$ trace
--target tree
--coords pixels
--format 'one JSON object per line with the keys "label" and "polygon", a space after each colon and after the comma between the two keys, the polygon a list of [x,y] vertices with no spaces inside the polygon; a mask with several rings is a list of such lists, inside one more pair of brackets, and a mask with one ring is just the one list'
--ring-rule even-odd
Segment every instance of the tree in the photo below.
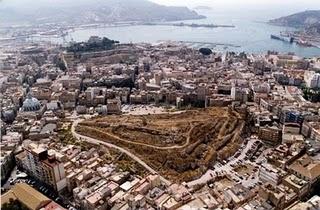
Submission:
{"label": "tree", "polygon": [[60,68],[62,71],[66,71],[66,67],[64,62],[61,58],[61,56],[60,58],[57,54],[54,58],[53,62],[55,63],[56,67]]}
{"label": "tree", "polygon": [[208,48],[201,48],[200,47],[199,52],[204,55],[208,55],[212,54],[212,50]]}
{"label": "tree", "polygon": [[28,208],[23,205],[20,201],[15,199],[15,200],[11,198],[10,198],[9,202],[3,204],[1,208],[3,210],[28,210]]}

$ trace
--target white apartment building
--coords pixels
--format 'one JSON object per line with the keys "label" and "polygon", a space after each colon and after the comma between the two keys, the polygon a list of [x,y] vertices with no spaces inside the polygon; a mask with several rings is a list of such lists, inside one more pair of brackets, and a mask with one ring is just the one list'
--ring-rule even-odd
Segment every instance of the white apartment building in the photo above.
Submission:
{"label": "white apartment building", "polygon": [[306,86],[309,88],[315,88],[320,87],[320,74],[313,71],[305,71],[304,75],[304,79],[306,83]]}

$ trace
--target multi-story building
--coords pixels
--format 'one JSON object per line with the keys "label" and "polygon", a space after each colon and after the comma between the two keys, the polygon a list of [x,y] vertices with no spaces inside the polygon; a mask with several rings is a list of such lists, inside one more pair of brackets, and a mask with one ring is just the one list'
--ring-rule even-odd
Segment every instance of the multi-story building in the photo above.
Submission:
{"label": "multi-story building", "polygon": [[41,87],[34,87],[30,89],[32,90],[31,91],[34,97],[40,100],[45,100],[50,101],[52,92],[50,88],[51,87],[45,87],[47,88]]}
{"label": "multi-story building", "polygon": [[57,81],[62,84],[64,88],[69,89],[80,89],[81,81],[81,79],[77,77],[74,76],[64,75],[59,78],[58,79]]}
{"label": "multi-story building", "polygon": [[281,141],[281,129],[280,129],[276,126],[266,126],[264,127],[260,127],[258,133],[259,138],[268,143],[274,145],[279,144]]}
{"label": "multi-story building", "polygon": [[315,88],[320,87],[320,74],[313,71],[305,71],[304,77],[305,83],[306,81],[306,86],[310,88]]}
{"label": "multi-story building", "polygon": [[110,114],[117,114],[121,113],[121,101],[118,99],[111,99],[107,101],[107,113]]}
{"label": "multi-story building", "polygon": [[54,189],[59,192],[63,190],[66,186],[66,181],[65,172],[63,163],[56,159],[54,152],[50,154],[46,148],[40,145],[34,144],[36,143],[32,143],[25,147],[24,146],[24,150],[21,154],[16,155],[17,165],[25,170],[30,175],[46,184]]}
{"label": "multi-story building", "polygon": [[295,161],[289,166],[288,165],[288,170],[294,174],[298,177],[303,179],[311,183],[312,184],[319,180],[320,178],[320,161],[314,160],[309,156],[308,155],[304,155]]}
{"label": "multi-story building", "polygon": [[301,125],[303,122],[303,118],[302,114],[298,111],[289,108],[285,108],[281,111],[280,116],[280,122],[284,124],[285,123],[297,123]]}
{"label": "multi-story building", "polygon": [[207,86],[208,85],[204,83],[200,83],[198,87],[197,88],[197,92],[198,100],[202,100],[203,101],[205,100],[208,93]]}
{"label": "multi-story building", "polygon": [[306,137],[309,137],[314,140],[319,141],[320,141],[320,123],[318,122],[304,122],[301,129],[301,133]]}
{"label": "multi-story building", "polygon": [[273,209],[284,209],[285,203],[285,193],[279,190],[276,186],[269,183],[266,183],[266,184],[262,186],[259,192],[259,196],[263,198],[276,207],[276,208]]}
{"label": "multi-story building", "polygon": [[14,164],[13,151],[1,151],[0,161],[1,169],[1,182],[6,180],[6,179],[10,174],[11,171],[14,166]]}
{"label": "multi-story building", "polygon": [[76,107],[76,103],[78,99],[79,91],[79,90],[72,91],[66,90],[61,90],[63,91],[56,92],[52,94],[52,98],[50,99],[60,101],[62,105],[63,105],[65,109],[69,109],[74,108]]}
{"label": "multi-story building", "polygon": [[316,195],[314,196],[305,202],[297,202],[293,204],[293,205],[289,207],[291,208],[288,208],[288,210],[316,210],[320,209],[320,196]]}
{"label": "multi-story building", "polygon": [[274,185],[276,185],[281,182],[282,179],[287,173],[281,169],[274,166],[270,164],[264,163],[260,169],[259,175],[259,179],[265,182],[269,182],[273,184]]}
{"label": "multi-story building", "polygon": [[248,101],[249,89],[245,88],[237,87],[233,86],[231,89],[231,98],[236,101],[244,102],[244,103]]}
{"label": "multi-story building", "polygon": [[275,148],[266,155],[267,160],[272,164],[280,168],[285,169],[291,164],[299,158],[305,152],[305,148],[304,144],[300,142],[297,142],[290,145],[291,144],[281,144]]}
{"label": "multi-story building", "polygon": [[289,174],[284,180],[283,178],[283,184],[291,188],[298,194],[300,198],[302,198],[308,193],[309,187],[310,186],[308,182],[300,178],[299,178],[293,174]]}

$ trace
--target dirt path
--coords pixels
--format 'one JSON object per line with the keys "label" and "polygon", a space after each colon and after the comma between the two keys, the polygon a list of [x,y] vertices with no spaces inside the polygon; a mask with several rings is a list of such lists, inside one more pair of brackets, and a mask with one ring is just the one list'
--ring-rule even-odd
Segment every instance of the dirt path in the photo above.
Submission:
{"label": "dirt path", "polygon": [[195,126],[190,123],[190,128],[187,135],[186,142],[182,145],[178,145],[166,147],[156,146],[143,143],[132,141],[127,140],[119,137],[119,136],[106,132],[100,130],[96,128],[94,128],[87,126],[81,126],[88,129],[93,130],[100,133],[104,134],[119,141],[124,142],[130,144],[138,145],[152,148],[162,150],[180,149],[185,147],[189,145],[190,139],[190,137],[191,133]]}
{"label": "dirt path", "polygon": [[[89,137],[76,133],[75,128],[80,121],[81,120],[75,120],[72,125],[71,130],[73,136],[78,139],[82,141],[84,141],[95,144],[102,145],[112,148],[113,148],[120,151],[127,155],[135,161],[137,162],[150,172],[153,174],[158,174],[158,172],[151,168],[151,167],[138,157],[129,151],[123,148],[110,143],[105,142],[100,140]],[[168,185],[172,184],[171,183],[171,182],[163,177],[164,176],[159,175],[162,181]]]}

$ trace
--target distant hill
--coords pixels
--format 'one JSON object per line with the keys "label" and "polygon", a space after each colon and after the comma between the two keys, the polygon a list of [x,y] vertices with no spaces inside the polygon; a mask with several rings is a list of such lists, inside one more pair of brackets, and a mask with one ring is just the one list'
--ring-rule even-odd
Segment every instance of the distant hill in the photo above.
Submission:
{"label": "distant hill", "polygon": [[0,12],[2,21],[21,21],[35,23],[47,23],[51,22],[83,24],[97,23],[102,22],[107,23],[129,21],[143,21],[147,22],[158,21],[176,21],[190,19],[198,19],[205,18],[205,16],[200,15],[186,7],[179,7],[165,6],[154,3],[147,0],[76,0],[78,1],[70,0],[48,0],[34,1],[29,5],[20,6],[19,3],[14,4],[7,0],[2,6],[0,3]]}
{"label": "distant hill", "polygon": [[320,22],[316,22],[318,23],[315,23],[306,27],[305,28],[305,32],[308,34],[312,34],[310,35],[319,34],[320,36]]}
{"label": "distant hill", "polygon": [[307,11],[306,11],[294,14],[288,16],[282,17],[275,19],[269,21],[269,23],[277,25],[295,27],[306,27],[310,26],[314,24],[320,23],[320,10],[309,10]]}

